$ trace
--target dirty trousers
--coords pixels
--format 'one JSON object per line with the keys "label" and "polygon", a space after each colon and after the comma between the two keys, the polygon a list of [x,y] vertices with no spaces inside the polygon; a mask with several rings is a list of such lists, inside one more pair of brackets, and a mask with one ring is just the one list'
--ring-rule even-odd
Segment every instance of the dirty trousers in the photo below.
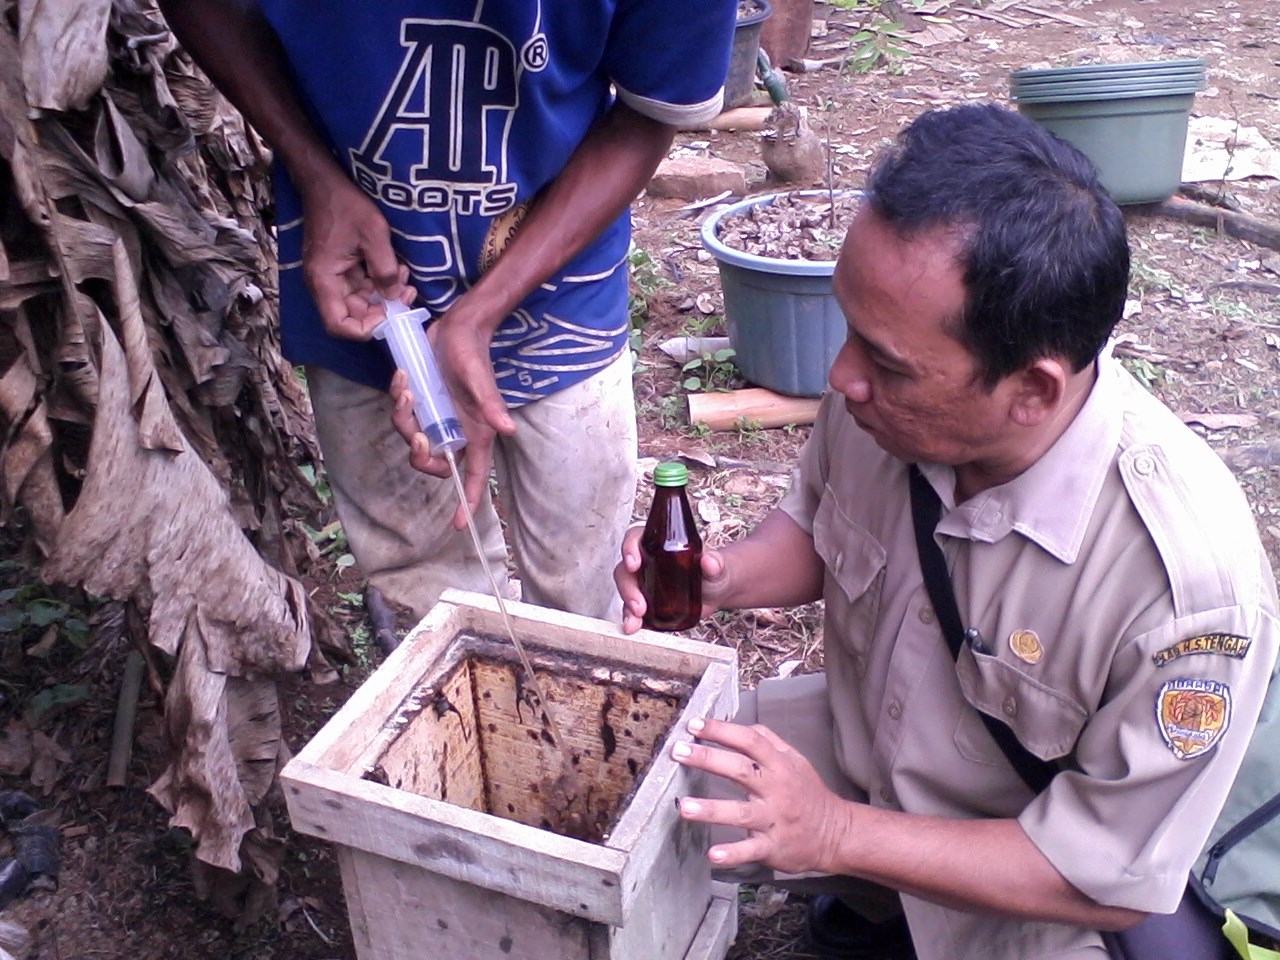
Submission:
{"label": "dirty trousers", "polygon": [[[611,576],[635,499],[637,440],[629,350],[587,380],[510,411],[517,428],[515,436],[495,438],[494,461],[498,495],[525,601],[594,617],[621,620],[621,603]],[[490,586],[467,533],[451,526],[457,499],[451,480],[427,476],[408,465],[408,447],[391,424],[392,403],[388,394],[357,384],[321,367],[306,368],[318,435],[337,511],[353,553],[372,585],[422,617],[447,586],[490,594]],[[487,559],[507,598],[515,598],[517,592],[507,578],[507,550],[490,491],[486,491],[475,518]]]}

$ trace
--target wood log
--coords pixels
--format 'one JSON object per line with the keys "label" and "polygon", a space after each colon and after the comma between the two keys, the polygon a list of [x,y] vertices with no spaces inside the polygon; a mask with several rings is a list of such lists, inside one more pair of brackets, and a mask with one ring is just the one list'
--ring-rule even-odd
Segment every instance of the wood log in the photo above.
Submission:
{"label": "wood log", "polygon": [[1254,244],[1280,251],[1280,225],[1239,212],[1210,206],[1174,196],[1160,203],[1147,208],[1150,212],[1219,231]]}
{"label": "wood log", "polygon": [[772,106],[743,106],[729,109],[695,128],[699,130],[732,131],[756,131],[764,129],[767,125],[766,121],[772,109]]}
{"label": "wood log", "polygon": [[763,428],[775,428],[790,424],[801,425],[811,424],[815,421],[820,399],[785,396],[763,388],[748,388],[731,392],[696,393],[688,395],[689,421],[694,424],[704,424],[712,430],[732,430],[744,424],[757,425]]}

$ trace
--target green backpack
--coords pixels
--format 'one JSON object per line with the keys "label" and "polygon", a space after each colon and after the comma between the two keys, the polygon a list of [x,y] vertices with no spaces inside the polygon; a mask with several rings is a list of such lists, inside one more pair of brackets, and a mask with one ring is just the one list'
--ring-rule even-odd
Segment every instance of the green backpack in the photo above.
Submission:
{"label": "green backpack", "polygon": [[1192,870],[1191,887],[1206,907],[1220,917],[1229,909],[1254,933],[1280,942],[1280,682],[1274,674],[1257,724],[1237,776],[1202,853]]}

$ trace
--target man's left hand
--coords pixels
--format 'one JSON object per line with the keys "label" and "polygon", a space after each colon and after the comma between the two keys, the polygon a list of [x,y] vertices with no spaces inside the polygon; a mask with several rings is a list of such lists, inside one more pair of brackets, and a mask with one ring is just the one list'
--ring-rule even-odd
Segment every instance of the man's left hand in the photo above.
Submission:
{"label": "man's left hand", "polygon": [[[409,461],[411,466],[427,474],[443,478],[450,477],[450,466],[444,455],[432,456],[426,436],[420,429],[413,407],[414,396],[408,385],[408,377],[405,371],[397,370],[393,377],[390,392],[395,405],[392,416],[393,425],[410,446]],[[460,408],[458,414],[468,441],[467,445],[458,455],[458,461],[464,474],[463,484],[467,502],[466,509],[473,515],[478,507],[488,483],[493,456],[494,431],[485,424],[470,420]],[[461,530],[467,526],[467,517],[460,503],[453,519],[453,526]]]}
{"label": "man's left hand", "polygon": [[838,798],[826,785],[807,759],[766,727],[706,719],[690,720],[689,731],[703,741],[721,745],[724,749],[686,741],[676,742],[672,754],[678,762],[732,780],[748,794],[746,800],[723,800],[687,797],[680,801],[680,813],[685,819],[746,829],[748,836],[745,840],[711,847],[707,856],[717,867],[729,867],[758,862],[784,873],[833,872],[834,856],[838,851],[854,805]]}
{"label": "man's left hand", "polygon": [[515,426],[497,386],[490,353],[491,336],[480,326],[468,322],[459,316],[465,298],[461,298],[433,326],[433,348],[448,389],[465,422],[468,439],[473,438],[471,423],[477,423],[489,431],[510,435],[515,432]]}

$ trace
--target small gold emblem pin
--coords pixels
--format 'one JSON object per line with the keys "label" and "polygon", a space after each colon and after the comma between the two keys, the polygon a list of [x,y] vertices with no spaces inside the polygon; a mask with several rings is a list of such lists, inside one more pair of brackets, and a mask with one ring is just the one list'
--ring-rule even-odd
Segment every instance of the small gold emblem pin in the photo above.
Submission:
{"label": "small gold emblem pin", "polygon": [[1037,664],[1042,658],[1045,651],[1036,633],[1025,628],[1012,632],[1009,638],[1010,648],[1016,657],[1029,664]]}

